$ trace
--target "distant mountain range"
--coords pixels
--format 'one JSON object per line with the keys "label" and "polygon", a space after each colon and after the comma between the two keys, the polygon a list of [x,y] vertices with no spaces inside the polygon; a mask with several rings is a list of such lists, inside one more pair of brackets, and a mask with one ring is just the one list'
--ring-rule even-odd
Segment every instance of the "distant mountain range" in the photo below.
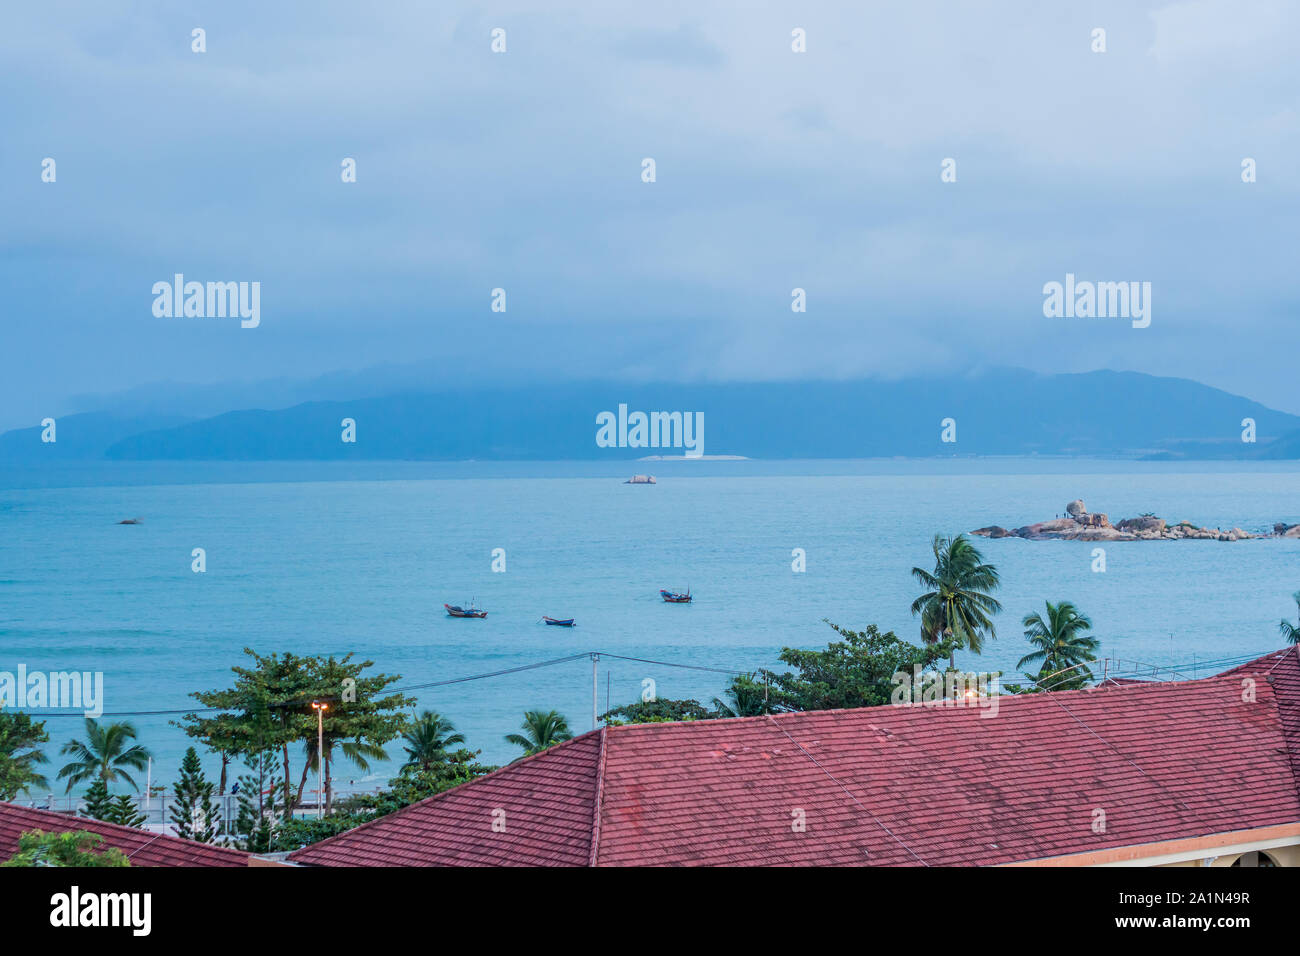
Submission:
{"label": "distant mountain range", "polygon": [[[1018,455],[1091,456],[1172,459],[1239,459],[1300,458],[1300,418],[1192,381],[1125,372],[1042,374],[1020,370],[999,370],[964,376],[835,382],[720,384],[646,384],[582,383],[409,392],[344,401],[314,401],[274,410],[240,410],[192,420],[162,415],[120,415],[105,411],[60,418],[55,445],[42,443],[40,426],[0,434],[0,460],[83,459],[144,460],[340,460],[345,459],[494,460],[636,459],[647,455],[681,453],[681,448],[601,447],[597,442],[599,413],[666,412],[703,413],[703,453],[769,459]],[[1242,442],[1243,418],[1254,419],[1257,442]],[[344,418],[355,421],[356,442],[343,442]],[[955,442],[942,441],[945,419],[954,421]]]}

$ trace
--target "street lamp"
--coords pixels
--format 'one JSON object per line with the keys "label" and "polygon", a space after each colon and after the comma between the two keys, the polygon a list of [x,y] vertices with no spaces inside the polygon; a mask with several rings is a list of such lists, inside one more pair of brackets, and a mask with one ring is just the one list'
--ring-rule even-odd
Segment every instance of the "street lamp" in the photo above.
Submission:
{"label": "street lamp", "polygon": [[318,819],[323,819],[324,795],[323,772],[324,763],[323,742],[323,716],[328,707],[327,703],[320,701],[313,701],[311,705],[318,715],[318,782],[319,786],[318,797]]}

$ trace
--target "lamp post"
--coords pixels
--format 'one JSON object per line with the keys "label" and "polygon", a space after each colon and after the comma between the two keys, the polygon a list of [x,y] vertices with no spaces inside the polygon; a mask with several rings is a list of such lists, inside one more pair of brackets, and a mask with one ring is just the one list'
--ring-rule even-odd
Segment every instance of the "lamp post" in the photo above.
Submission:
{"label": "lamp post", "polygon": [[324,795],[323,772],[324,764],[323,741],[323,715],[328,706],[325,702],[313,701],[311,706],[318,713],[318,782],[319,786],[318,797],[318,819],[323,819]]}

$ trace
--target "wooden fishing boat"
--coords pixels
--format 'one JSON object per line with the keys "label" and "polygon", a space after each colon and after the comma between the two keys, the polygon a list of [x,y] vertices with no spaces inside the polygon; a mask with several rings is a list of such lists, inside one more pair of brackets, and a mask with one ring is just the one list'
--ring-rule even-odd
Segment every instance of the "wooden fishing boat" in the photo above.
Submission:
{"label": "wooden fishing boat", "polygon": [[457,618],[486,618],[487,611],[472,607],[464,608],[447,604],[443,604],[449,616]]}
{"label": "wooden fishing boat", "polygon": [[572,627],[574,624],[574,619],[557,619],[547,616],[543,616],[542,620],[548,625],[553,626]]}
{"label": "wooden fishing boat", "polygon": [[692,596],[689,590],[685,593],[671,592],[667,590],[661,589],[660,593],[664,601],[668,603],[690,603],[692,600]]}

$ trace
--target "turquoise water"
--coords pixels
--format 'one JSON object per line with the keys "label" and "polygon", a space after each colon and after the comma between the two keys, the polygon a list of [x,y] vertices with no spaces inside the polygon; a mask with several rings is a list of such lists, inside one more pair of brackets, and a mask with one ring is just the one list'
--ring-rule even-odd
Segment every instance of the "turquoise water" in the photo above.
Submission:
{"label": "turquoise water", "polygon": [[[996,523],[1012,526],[1057,515],[1076,496],[1115,518],[1146,512],[1213,526],[1266,530],[1276,521],[1300,522],[1297,465],[1176,465],[1121,462],[953,460],[949,461],[445,464],[194,464],[74,465],[61,470],[9,468],[0,477],[0,669],[103,671],[107,713],[186,708],[190,691],[225,686],[243,647],[308,654],[355,652],[410,685],[452,679],[592,651],[736,671],[774,665],[781,646],[822,647],[832,636],[822,617],[856,628],[871,622],[915,640],[913,564],[930,564],[930,537]],[[1093,544],[1006,539],[978,545],[1003,574],[999,636],[981,657],[959,656],[963,668],[1011,670],[1026,648],[1018,620],[1048,599],[1071,599],[1093,618],[1105,654],[1205,675],[1208,662],[1277,648],[1277,621],[1296,614],[1291,592],[1300,590],[1300,540],[1109,544],[1106,574],[1091,572]],[[578,732],[591,726],[592,664],[581,661],[416,692],[421,705],[443,711],[493,763],[516,756],[502,740],[529,707],[559,708]],[[598,709],[638,699],[644,677],[654,679],[660,696],[709,699],[722,692],[725,675],[606,658],[598,663]],[[165,716],[132,717],[155,757],[155,779],[171,779],[187,741]],[[50,759],[57,770],[57,746],[81,729],[78,717],[50,717]],[[491,613],[484,621],[448,619],[441,605],[472,599]],[[656,591],[690,586],[698,599],[690,606],[664,605]],[[387,779],[392,765],[342,773],[362,783]],[[657,473],[656,487],[628,486],[620,480],[635,471]],[[541,626],[540,615],[578,618],[573,630]],[[191,572],[191,550],[206,549],[207,573]],[[791,572],[793,548],[806,550],[806,573]],[[506,572],[491,571],[494,548],[506,549]],[[115,522],[141,515],[137,527]]]}

